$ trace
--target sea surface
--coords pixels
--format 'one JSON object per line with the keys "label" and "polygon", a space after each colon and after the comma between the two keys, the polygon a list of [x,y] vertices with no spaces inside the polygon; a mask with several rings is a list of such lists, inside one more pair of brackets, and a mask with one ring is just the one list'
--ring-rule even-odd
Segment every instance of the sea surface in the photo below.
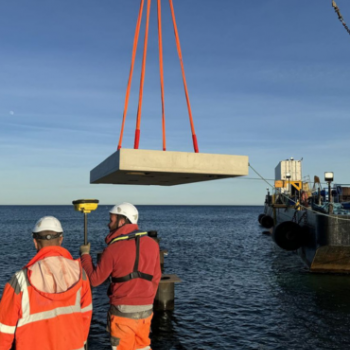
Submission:
{"label": "sea surface", "polygon": [[[257,222],[257,217],[263,211],[263,207],[235,206],[139,206],[140,218],[139,225],[142,230],[158,230],[161,248],[168,249],[169,253],[165,259],[164,272],[177,274],[183,281],[175,286],[175,310],[155,314],[152,326],[152,349],[157,350],[266,349],[348,349],[350,345],[350,275],[324,275],[312,274],[307,271],[297,255],[282,250],[274,245],[269,236],[262,234],[262,229]],[[26,264],[35,253],[31,235],[36,220],[45,215],[54,215],[62,222],[65,237],[63,244],[75,258],[79,257],[79,247],[83,242],[83,214],[74,211],[72,206],[0,206],[0,294],[12,274]],[[93,289],[94,312],[89,339],[89,350],[99,350],[110,349],[108,334],[105,330],[108,301],[106,294],[108,283]],[[93,257],[104,248],[104,238],[107,233],[108,213],[111,206],[102,205],[88,216],[88,236],[92,246]]]}

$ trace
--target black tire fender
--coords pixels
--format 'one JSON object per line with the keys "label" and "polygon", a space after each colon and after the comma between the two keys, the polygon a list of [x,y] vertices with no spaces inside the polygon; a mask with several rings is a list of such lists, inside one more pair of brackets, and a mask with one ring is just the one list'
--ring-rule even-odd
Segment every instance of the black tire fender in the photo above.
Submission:
{"label": "black tire fender", "polygon": [[268,215],[263,216],[260,222],[263,227],[269,229],[273,227],[274,225],[274,221],[272,217]]}
{"label": "black tire fender", "polygon": [[303,232],[302,227],[298,224],[294,222],[290,221],[286,221],[277,225],[274,230],[272,235],[273,239],[278,246],[285,250],[290,251],[296,250],[302,246],[303,240]]}
{"label": "black tire fender", "polygon": [[260,214],[258,217],[258,221],[261,225],[261,222],[262,218],[266,215],[264,214]]}

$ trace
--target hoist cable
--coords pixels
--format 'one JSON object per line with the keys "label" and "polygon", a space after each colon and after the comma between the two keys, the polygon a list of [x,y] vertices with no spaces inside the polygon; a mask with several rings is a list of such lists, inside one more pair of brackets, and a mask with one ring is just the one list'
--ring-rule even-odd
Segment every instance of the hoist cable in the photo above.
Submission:
{"label": "hoist cable", "polygon": [[199,152],[197,138],[195,132],[192,114],[187,86],[184,67],[183,62],[181,48],[178,32],[176,22],[174,9],[172,0],[169,0],[171,11],[173,21],[174,31],[176,42],[177,50],[180,62],[182,72],[183,82],[188,110],[191,127],[194,150],[197,154]]}
{"label": "hoist cable", "polygon": [[338,16],[338,18],[348,33],[349,34],[350,34],[350,30],[346,23],[345,22],[335,1],[333,0],[332,1],[332,6],[337,14]]}
{"label": "hoist cable", "polygon": [[274,188],[274,185],[272,185],[266,180],[268,179],[266,179],[253,168],[249,162],[248,165],[260,178],[264,181],[272,188]]}
{"label": "hoist cable", "polygon": [[123,118],[120,135],[118,147],[118,150],[121,149],[124,129],[128,106],[131,85],[134,67],[135,60],[137,49],[140,29],[144,4],[144,0],[141,0],[140,5],[139,13],[136,26],[134,38],[131,63],[129,77],[125,99]]}
{"label": "hoist cable", "polygon": [[164,93],[164,79],[163,58],[163,52],[162,35],[162,31],[161,10],[161,0],[158,0],[158,31],[159,53],[159,57],[160,79],[161,92],[162,114],[162,124],[163,146],[163,151],[166,151],[166,139],[165,120],[165,114]]}
{"label": "hoist cable", "polygon": [[146,64],[147,50],[148,40],[149,24],[150,12],[151,4],[151,0],[147,0],[147,12],[146,25],[144,43],[144,47],[142,65],[141,75],[140,82],[139,98],[137,116],[136,127],[135,134],[134,149],[138,149],[139,146],[140,132],[141,115],[142,109],[142,101],[143,93],[144,81]]}

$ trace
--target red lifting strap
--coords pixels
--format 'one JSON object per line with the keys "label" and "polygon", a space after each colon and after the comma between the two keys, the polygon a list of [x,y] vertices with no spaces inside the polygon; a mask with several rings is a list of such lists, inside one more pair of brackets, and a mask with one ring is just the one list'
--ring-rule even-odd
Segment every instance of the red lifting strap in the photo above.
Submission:
{"label": "red lifting strap", "polygon": [[[146,64],[150,14],[151,0],[147,0],[147,12],[143,56],[140,82],[138,108],[134,144],[134,150],[139,148],[142,103],[144,83]],[[172,0],[169,0],[173,23],[177,50],[180,62],[185,93],[193,140],[194,152],[199,153],[197,138],[195,132],[186,79],[180,43]],[[139,14],[135,32],[131,64],[125,102],[122,125],[118,147],[118,151],[121,147],[127,111],[131,84],[137,48],[143,9],[144,4],[144,0],[141,0]],[[162,121],[163,143],[163,150],[166,150],[165,118],[164,89],[163,54],[161,14],[161,0],[157,0],[158,10],[158,31],[159,51],[160,73],[161,94],[162,110]]]}
{"label": "red lifting strap", "polygon": [[147,11],[146,26],[144,42],[144,47],[142,65],[141,75],[140,82],[139,98],[137,116],[136,127],[135,134],[134,149],[138,149],[139,145],[140,133],[141,113],[142,109],[142,100],[143,94],[144,80],[146,64],[147,50],[148,41],[149,23],[151,0],[147,0]]}
{"label": "red lifting strap", "polygon": [[125,99],[123,118],[122,124],[119,141],[118,147],[118,151],[121,148],[124,129],[128,106],[131,85],[133,72],[138,43],[138,41],[140,29],[142,17],[144,2],[144,0],[141,0],[140,5],[139,13],[136,26],[133,45],[132,57],[130,70],[129,77],[126,94]]}
{"label": "red lifting strap", "polygon": [[163,151],[166,151],[166,141],[165,120],[165,114],[164,93],[164,81],[163,60],[163,53],[162,34],[161,13],[161,0],[158,0],[158,34],[159,50],[159,54],[160,76],[161,93],[162,111],[162,123],[163,145]]}
{"label": "red lifting strap", "polygon": [[192,133],[193,142],[194,150],[197,154],[199,151],[198,147],[197,138],[195,132],[192,114],[187,86],[184,67],[183,62],[181,48],[178,32],[176,22],[173,4],[172,0],[169,0],[172,16],[175,36],[178,54],[180,62],[182,72],[184,88],[185,92],[188,110],[191,127]]}

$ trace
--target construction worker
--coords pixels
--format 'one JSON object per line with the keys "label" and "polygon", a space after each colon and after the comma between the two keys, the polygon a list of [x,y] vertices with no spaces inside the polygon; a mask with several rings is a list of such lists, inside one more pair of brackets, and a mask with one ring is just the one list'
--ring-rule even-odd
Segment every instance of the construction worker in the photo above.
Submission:
{"label": "construction worker", "polygon": [[40,219],[35,226],[32,233],[34,243],[37,253],[31,261],[21,270],[15,273],[11,279],[5,286],[0,305],[0,350],[10,350],[15,339],[15,350],[26,350],[30,349],[41,350],[83,350],[88,336],[92,314],[92,299],[89,281],[81,265],[80,260],[74,260],[68,251],[61,246],[63,239],[63,231],[60,221],[50,215]]}
{"label": "construction worker", "polygon": [[97,286],[103,283],[109,276],[111,282],[108,292],[110,304],[107,329],[110,333],[111,346],[113,350],[131,350],[140,349],[144,350],[151,349],[149,336],[151,320],[153,315],[153,303],[161,276],[159,252],[159,246],[153,239],[147,236],[147,232],[141,232],[138,228],[138,210],[131,203],[123,203],[113,207],[110,212],[110,221],[108,225],[110,232],[105,238],[106,246],[96,267],[94,266],[90,254],[90,243],[80,246],[81,257],[83,266],[89,277],[92,286]]}

